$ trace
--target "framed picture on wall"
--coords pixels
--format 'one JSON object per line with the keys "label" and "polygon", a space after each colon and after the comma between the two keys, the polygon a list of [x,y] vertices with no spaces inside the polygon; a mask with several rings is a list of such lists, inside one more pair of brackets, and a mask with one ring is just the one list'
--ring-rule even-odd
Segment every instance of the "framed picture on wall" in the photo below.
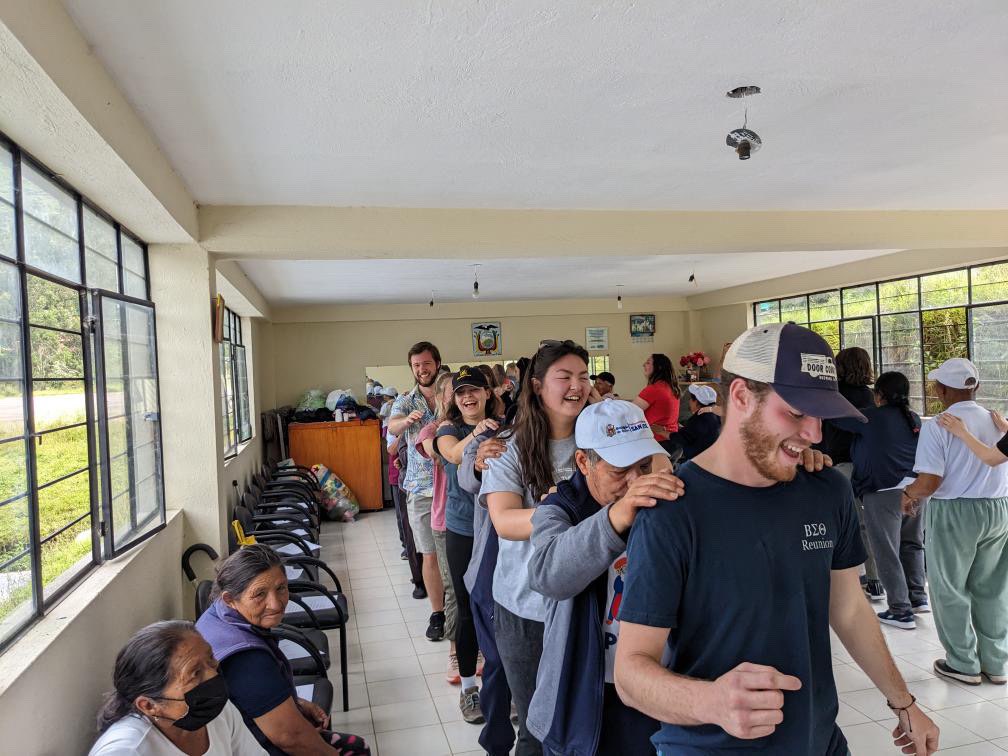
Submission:
{"label": "framed picture on wall", "polygon": [[655,333],[655,316],[652,312],[651,314],[632,314],[629,316],[630,320],[630,337],[653,337]]}
{"label": "framed picture on wall", "polygon": [[586,331],[585,346],[588,351],[607,351],[609,347],[608,342],[608,327],[586,327]]}
{"label": "framed picture on wall", "polygon": [[502,355],[502,347],[501,326],[499,321],[471,323],[473,353],[475,357],[498,356]]}

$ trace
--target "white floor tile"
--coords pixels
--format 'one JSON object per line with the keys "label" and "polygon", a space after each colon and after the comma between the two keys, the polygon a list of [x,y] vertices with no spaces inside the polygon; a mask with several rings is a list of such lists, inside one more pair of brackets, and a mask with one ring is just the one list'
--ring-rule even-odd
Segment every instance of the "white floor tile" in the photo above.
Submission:
{"label": "white floor tile", "polygon": [[442,724],[443,728],[453,753],[458,753],[480,748],[478,738],[483,726],[468,723],[462,720]]}
{"label": "white floor tile", "polygon": [[394,678],[376,682],[367,682],[371,706],[378,706],[406,701],[431,698],[431,694],[424,677],[418,675]]}
{"label": "white floor tile", "polygon": [[989,740],[1008,736],[1008,711],[990,702],[985,702],[963,706],[943,709],[939,713],[944,717],[971,730],[984,738]]}
{"label": "white floor tile", "polygon": [[420,677],[424,674],[416,656],[393,659],[382,659],[366,662],[364,666],[364,675],[368,683],[383,681],[406,677]]}
{"label": "white floor tile", "polygon": [[931,680],[926,680],[909,683],[907,687],[921,705],[931,709],[938,710],[974,703],[979,703],[982,699],[970,692],[939,678]]}
{"label": "white floor tile", "polygon": [[380,733],[396,730],[406,729],[436,724],[440,723],[437,711],[431,698],[426,698],[376,706],[372,707],[372,716],[375,732]]}
{"label": "white floor tile", "polygon": [[438,724],[421,727],[398,730],[376,734],[376,742],[379,756],[451,756],[451,751],[442,726]]}

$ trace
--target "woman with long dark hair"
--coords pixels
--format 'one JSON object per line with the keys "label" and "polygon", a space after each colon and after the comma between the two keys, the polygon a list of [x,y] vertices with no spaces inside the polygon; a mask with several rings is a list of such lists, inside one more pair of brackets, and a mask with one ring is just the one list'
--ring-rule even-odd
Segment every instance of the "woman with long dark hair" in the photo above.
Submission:
{"label": "woman with long dark hair", "polygon": [[90,751],[90,756],[163,756],[167,754],[199,753],[208,756],[231,754],[258,756],[266,753],[245,726],[240,713],[228,699],[228,690],[210,648],[191,622],[176,620],[155,623],[139,630],[117,654],[113,677],[114,689],[108,694],[98,717],[99,738]]}
{"label": "woman with long dark hair", "polygon": [[680,403],[680,388],[673,369],[671,361],[668,356],[660,353],[653,353],[643,364],[644,374],[647,380],[647,385],[632,402],[644,410],[645,416],[655,435],[656,440],[665,441],[671,433],[677,432]]}
{"label": "woman with long dark hair", "polygon": [[915,629],[914,614],[929,611],[925,582],[924,547],[924,506],[914,515],[902,514],[900,489],[895,488],[905,477],[912,476],[921,421],[919,416],[909,408],[910,383],[901,372],[884,372],[874,383],[874,406],[860,409],[869,423],[843,420],[835,421],[840,428],[851,433],[852,483],[855,495],[862,499],[867,538],[875,558],[879,577],[886,594],[889,609],[878,614],[880,622],[904,629]]}

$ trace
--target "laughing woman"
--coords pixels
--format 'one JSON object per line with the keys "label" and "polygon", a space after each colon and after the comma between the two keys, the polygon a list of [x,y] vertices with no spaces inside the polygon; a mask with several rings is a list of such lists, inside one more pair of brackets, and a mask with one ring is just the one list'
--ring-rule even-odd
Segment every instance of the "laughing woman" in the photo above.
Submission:
{"label": "laughing woman", "polygon": [[670,433],[677,433],[680,401],[680,390],[670,359],[665,354],[655,353],[650,355],[643,365],[644,373],[648,383],[636,398],[631,401],[643,410],[657,441],[667,440]]}

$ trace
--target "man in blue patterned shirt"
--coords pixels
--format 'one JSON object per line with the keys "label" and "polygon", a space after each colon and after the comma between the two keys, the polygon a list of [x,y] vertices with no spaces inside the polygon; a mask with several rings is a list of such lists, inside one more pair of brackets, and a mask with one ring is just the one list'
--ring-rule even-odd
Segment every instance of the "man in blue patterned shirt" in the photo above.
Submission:
{"label": "man in blue patterned shirt", "polygon": [[414,389],[399,396],[393,405],[388,425],[390,432],[407,445],[407,465],[403,486],[407,496],[407,509],[417,552],[422,553],[424,583],[432,608],[432,613],[426,635],[431,641],[440,641],[444,636],[445,617],[444,612],[444,588],[439,571],[431,522],[431,511],[433,491],[433,462],[419,453],[416,448],[416,439],[421,429],[434,420],[434,383],[441,365],[441,357],[438,348],[430,342],[423,341],[414,345],[408,352],[408,361],[416,381]]}

